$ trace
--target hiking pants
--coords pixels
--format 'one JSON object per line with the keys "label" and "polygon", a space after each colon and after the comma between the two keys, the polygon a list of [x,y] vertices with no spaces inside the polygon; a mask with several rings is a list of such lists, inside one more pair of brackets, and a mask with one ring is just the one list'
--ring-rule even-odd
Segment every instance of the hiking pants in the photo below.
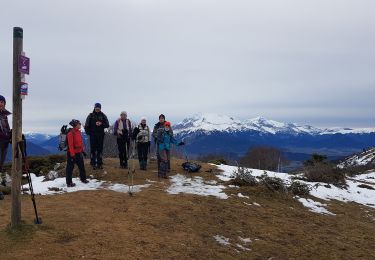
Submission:
{"label": "hiking pants", "polygon": [[84,165],[83,154],[81,153],[77,154],[73,157],[72,158],[68,152],[67,157],[66,176],[66,182],[67,184],[71,184],[72,182],[72,177],[75,164],[77,165],[80,173],[80,179],[81,181],[85,181],[86,179],[86,173]]}
{"label": "hiking pants", "polygon": [[104,134],[94,134],[90,135],[90,143],[91,161],[91,165],[94,166],[102,166],[103,164],[103,159],[102,159],[104,140]]}
{"label": "hiking pants", "polygon": [[138,143],[137,146],[138,156],[139,162],[147,162],[149,149],[149,143]]}
{"label": "hiking pants", "polygon": [[0,171],[1,173],[3,169],[2,169],[6,158],[9,144],[9,141],[7,140],[0,140]]}
{"label": "hiking pants", "polygon": [[170,170],[171,169],[167,167],[170,167],[170,150],[165,150],[165,149],[159,151],[160,161],[158,171],[158,177],[163,177],[165,178]]}
{"label": "hiking pants", "polygon": [[117,138],[117,142],[118,150],[119,154],[120,166],[127,167],[128,165],[128,152],[129,146],[127,141],[126,140],[126,139],[121,138]]}
{"label": "hiking pants", "polygon": [[[157,161],[158,169],[159,171],[161,161],[162,161],[161,151],[159,151],[159,146],[157,143],[157,149],[156,147],[157,153]],[[163,150],[166,152],[167,162],[167,168],[169,172],[171,168],[170,163],[170,150]]]}

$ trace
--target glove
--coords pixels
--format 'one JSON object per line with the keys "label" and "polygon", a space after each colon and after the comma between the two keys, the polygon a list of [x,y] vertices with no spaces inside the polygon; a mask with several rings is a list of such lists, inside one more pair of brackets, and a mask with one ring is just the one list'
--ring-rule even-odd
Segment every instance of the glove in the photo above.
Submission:
{"label": "glove", "polygon": [[177,146],[182,146],[186,144],[184,142],[180,142],[180,144],[179,142]]}
{"label": "glove", "polygon": [[82,153],[85,159],[86,157],[87,159],[87,154],[84,150]]}
{"label": "glove", "polygon": [[68,159],[69,162],[74,163],[75,161],[75,156],[77,155],[72,155],[74,156],[69,156]]}

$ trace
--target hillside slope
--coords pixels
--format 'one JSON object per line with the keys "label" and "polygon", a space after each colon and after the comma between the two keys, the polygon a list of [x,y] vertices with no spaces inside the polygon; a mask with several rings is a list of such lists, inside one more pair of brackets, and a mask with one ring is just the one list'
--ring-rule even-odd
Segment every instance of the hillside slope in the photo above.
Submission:
{"label": "hillside slope", "polygon": [[[230,172],[222,172],[215,166],[205,165],[200,173],[192,175],[183,173],[180,168],[181,161],[174,160],[172,167],[172,178],[168,180],[157,180],[155,172],[155,164],[153,160],[149,172],[136,172],[135,180],[137,194],[130,198],[127,193],[127,171],[118,169],[116,159],[105,159],[105,171],[87,171],[92,178],[86,191],[69,190],[65,194],[63,185],[57,180],[50,182],[38,182],[38,177],[34,177],[36,190],[56,195],[37,196],[38,209],[45,223],[40,226],[30,226],[33,216],[32,205],[27,196],[22,196],[23,218],[27,222],[21,231],[13,232],[6,229],[10,216],[10,197],[0,202],[0,243],[2,259],[75,259],[79,258],[94,259],[265,259],[370,259],[373,255],[375,224],[375,209],[358,204],[324,200],[308,196],[304,202],[314,201],[314,206],[318,208],[323,204],[326,210],[334,214],[311,212],[312,208],[307,208],[298,200],[290,196],[272,193],[260,187],[236,187],[228,183]],[[55,186],[63,188],[59,195],[47,188]]]}

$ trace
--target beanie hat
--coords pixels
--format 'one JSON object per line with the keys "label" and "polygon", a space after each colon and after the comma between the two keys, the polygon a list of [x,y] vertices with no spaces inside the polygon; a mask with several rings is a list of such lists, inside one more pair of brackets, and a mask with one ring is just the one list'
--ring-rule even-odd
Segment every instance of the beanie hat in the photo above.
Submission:
{"label": "beanie hat", "polygon": [[167,127],[171,127],[171,123],[167,121],[168,122],[165,122],[164,126]]}
{"label": "beanie hat", "polygon": [[159,114],[159,119],[163,118],[165,121],[165,116],[166,115],[162,114],[160,116]]}
{"label": "beanie hat", "polygon": [[127,117],[127,112],[125,111],[123,111],[119,114],[122,115],[126,115]]}
{"label": "beanie hat", "polygon": [[70,123],[68,124],[71,125],[73,127],[75,127],[82,122],[78,121],[80,120],[72,119]]}
{"label": "beanie hat", "polygon": [[0,95],[0,101],[3,101],[6,105],[6,100],[4,96]]}
{"label": "beanie hat", "polygon": [[95,108],[101,108],[101,104],[100,103],[96,103],[95,106]]}

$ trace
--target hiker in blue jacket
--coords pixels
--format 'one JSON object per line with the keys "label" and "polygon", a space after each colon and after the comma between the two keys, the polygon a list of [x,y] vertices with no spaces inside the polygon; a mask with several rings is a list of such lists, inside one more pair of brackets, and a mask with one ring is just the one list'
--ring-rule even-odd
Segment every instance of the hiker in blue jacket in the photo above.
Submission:
{"label": "hiker in blue jacket", "polygon": [[170,153],[172,144],[174,144],[178,146],[184,145],[184,142],[177,142],[177,141],[174,137],[172,132],[171,131],[171,123],[169,122],[165,122],[164,127],[165,128],[159,128],[157,131],[157,138],[158,148],[160,159],[160,166],[158,170],[158,177],[161,178],[167,178],[167,174],[170,170],[169,166],[170,164]]}

